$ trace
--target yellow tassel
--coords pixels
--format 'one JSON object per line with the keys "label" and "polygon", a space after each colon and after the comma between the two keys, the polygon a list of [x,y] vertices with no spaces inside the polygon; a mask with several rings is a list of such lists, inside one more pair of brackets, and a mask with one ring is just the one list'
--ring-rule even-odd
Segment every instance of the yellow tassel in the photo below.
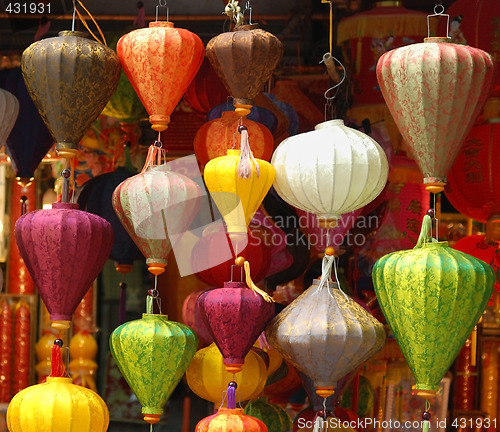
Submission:
{"label": "yellow tassel", "polygon": [[250,271],[250,263],[247,261],[244,262],[244,267],[247,286],[251,289],[257,294],[261,295],[264,299],[265,301],[270,302],[274,302],[274,299],[270,296],[264,291],[257,287],[254,283],[251,278]]}

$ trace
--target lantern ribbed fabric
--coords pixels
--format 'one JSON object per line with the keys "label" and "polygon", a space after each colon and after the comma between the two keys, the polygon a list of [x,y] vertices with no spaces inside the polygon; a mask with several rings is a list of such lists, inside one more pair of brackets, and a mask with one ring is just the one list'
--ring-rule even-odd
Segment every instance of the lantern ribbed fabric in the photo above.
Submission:
{"label": "lantern ribbed fabric", "polygon": [[[325,280],[322,287],[316,279],[312,285],[273,319],[266,330],[266,335],[270,344],[282,353],[284,357],[313,381],[318,394],[325,398],[333,394],[339,380],[362,364],[383,347],[385,340],[385,332],[382,324],[356,302],[339,290],[337,283]],[[333,257],[325,257],[325,259],[333,259]]]}
{"label": "lantern ribbed fabric", "polygon": [[0,88],[0,146],[4,146],[10,133],[13,128],[18,116],[19,112],[19,103],[16,97],[11,93],[7,91]]}
{"label": "lantern ribbed fabric", "polygon": [[268,402],[264,398],[260,398],[254,401],[251,401],[245,406],[244,411],[245,414],[259,419],[265,424],[269,432],[277,432],[290,431],[292,428],[292,421],[287,411],[278,405]]}
{"label": "lantern ribbed fabric", "polygon": [[451,365],[484,310],[493,290],[494,274],[490,266],[483,261],[449,247],[447,242],[434,242],[429,235],[431,220],[427,214],[423,220],[421,235],[414,249],[394,252],[383,257],[376,262],[372,274],[378,302],[415,378],[417,394],[423,397],[432,397],[438,389],[440,381]]}
{"label": "lantern ribbed fabric", "polygon": [[[204,167],[208,161],[220,156],[225,156],[228,149],[239,147],[239,135],[237,131],[241,118],[238,114],[233,111],[224,111],[221,118],[214,119],[204,124],[196,133],[193,144],[196,157],[200,165]],[[251,120],[245,119],[244,124],[248,129],[249,140],[252,144],[252,151],[255,157],[266,160],[270,159],[273,151],[274,143],[272,134],[265,126],[257,122]]]}
{"label": "lantern ribbed fabric", "polygon": [[142,412],[146,421],[153,424],[159,421],[164,405],[172,393],[185,372],[196,351],[198,341],[196,335],[188,326],[168,320],[168,316],[149,313],[144,313],[141,319],[128,322],[115,329],[110,337],[110,350],[122,374],[142,405]]}
{"label": "lantern ribbed fabric", "polygon": [[171,114],[203,62],[204,48],[202,41],[197,35],[187,30],[174,27],[174,23],[165,21],[149,22],[149,27],[135,30],[125,35],[117,43],[117,53],[126,74],[150,116],[149,119],[153,129],[157,131],[164,131],[168,126]]}
{"label": "lantern ribbed fabric", "polygon": [[270,320],[273,318],[275,309],[273,302],[267,302],[261,295],[257,295],[242,282],[225,282],[224,287],[207,291],[201,294],[197,301],[197,305],[207,326],[224,358],[224,363],[228,372],[238,372],[244,362],[245,357]]}
{"label": "lantern ribbed fabric", "polygon": [[206,48],[206,54],[212,65],[233,98],[237,113],[247,114],[254,103],[254,99],[262,90],[262,86],[269,80],[280,61],[283,54],[283,46],[279,39],[272,34],[258,28],[258,25],[246,25],[235,28],[235,31],[222,33],[210,40]]}
{"label": "lantern ribbed fabric", "polygon": [[11,159],[11,164],[17,176],[21,178],[25,184],[33,177],[36,169],[43,158],[54,144],[54,140],[41,117],[26,87],[21,70],[19,67],[16,68],[0,70],[0,86],[16,96],[19,103],[19,114],[16,122],[8,137],[5,150]]}
{"label": "lantern ribbed fabric", "polygon": [[[275,170],[269,162],[259,159],[252,160],[250,178],[241,178],[237,172],[240,156],[240,150],[227,150],[227,155],[215,158],[208,162],[204,171],[204,179],[207,187],[217,207],[225,220],[228,234],[238,233],[246,235],[247,228],[253,216],[273,183],[275,176]],[[255,172],[255,160],[259,165],[259,175]]]}
{"label": "lantern ribbed fabric", "polygon": [[377,77],[383,96],[398,127],[420,168],[424,176],[424,181],[429,191],[436,193],[442,191],[449,170],[466,136],[480,112],[490,89],[494,70],[492,57],[487,53],[477,48],[450,43],[448,38],[425,38],[424,43],[414,44],[392,50],[382,55],[377,64]]}
{"label": "lantern ribbed fabric", "polygon": [[474,126],[460,150],[455,160],[448,176],[448,182],[445,189],[446,196],[455,209],[461,213],[475,220],[486,223],[490,216],[500,213],[500,176],[496,175],[497,163],[500,157],[500,122],[492,122],[488,124]]}
{"label": "lantern ribbed fabric", "polygon": [[201,189],[194,181],[187,177],[172,171],[169,171],[167,165],[156,165],[148,168],[142,172],[122,182],[115,190],[113,194],[113,207],[121,222],[144,256],[149,267],[149,271],[155,274],[161,274],[167,264],[167,259],[172,247],[172,237],[182,234],[189,226],[200,206]]}
{"label": "lantern ribbed fabric", "polygon": [[27,213],[19,218],[15,226],[15,238],[21,255],[50,314],[50,319],[59,323],[52,323],[68,329],[74,311],[103,267],[111,252],[114,237],[111,225],[104,219],[96,215],[79,210],[77,204],[67,203],[54,203],[51,210],[38,210]]}
{"label": "lantern ribbed fabric", "polygon": [[21,65],[27,88],[41,115],[55,140],[58,154],[63,157],[74,157],[77,152],[78,144],[91,124],[101,113],[117,86],[121,69],[118,57],[113,50],[96,41],[88,39],[86,33],[71,31],[61,31],[57,37],[43,39],[30,45],[23,53]]}
{"label": "lantern ribbed fabric", "polygon": [[374,200],[384,188],[388,177],[388,164],[386,155],[380,145],[367,135],[344,125],[343,120],[332,120],[316,125],[315,130],[287,138],[276,148],[271,161],[276,170],[276,179],[273,186],[282,199],[291,205],[305,211],[316,214],[322,227],[334,227],[341,215],[360,208]]}
{"label": "lantern ribbed fabric", "polygon": [[234,374],[227,372],[223,363],[223,357],[216,345],[212,344],[197,351],[186,372],[187,383],[191,390],[197,395],[202,398],[212,402],[219,407],[225,396],[225,391],[229,382],[234,380],[237,384],[236,397],[238,401],[242,401],[251,400],[258,396],[264,389],[266,383],[267,373],[266,365],[264,361],[258,354],[251,350],[247,353],[241,372]]}

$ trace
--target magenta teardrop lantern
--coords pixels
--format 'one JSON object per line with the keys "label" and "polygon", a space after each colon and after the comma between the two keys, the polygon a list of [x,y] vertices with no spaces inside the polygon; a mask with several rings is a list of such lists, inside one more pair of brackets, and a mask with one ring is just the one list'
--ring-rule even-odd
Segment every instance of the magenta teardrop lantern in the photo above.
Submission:
{"label": "magenta teardrop lantern", "polygon": [[204,292],[198,297],[197,305],[208,328],[212,335],[215,342],[223,356],[226,370],[231,373],[240,372],[246,355],[274,315],[275,308],[273,302],[268,302],[260,295],[256,293],[241,282],[225,282],[223,287]]}
{"label": "magenta teardrop lantern", "polygon": [[110,223],[98,216],[78,209],[78,204],[68,203],[54,203],[51,209],[38,210],[27,213],[19,218],[15,226],[15,238],[21,255],[49,312],[53,327],[59,329],[68,329],[73,313],[104,265],[112,249],[114,237]]}
{"label": "magenta teardrop lantern", "polygon": [[424,183],[429,191],[435,193],[441,192],[447,181],[446,177],[455,159],[466,136],[480,112],[485,101],[492,83],[494,68],[492,57],[486,52],[476,48],[452,43],[448,37],[429,37],[424,39],[424,43],[414,44],[392,50],[382,55],[377,64],[377,77],[382,93],[396,124],[410,149],[424,176]]}

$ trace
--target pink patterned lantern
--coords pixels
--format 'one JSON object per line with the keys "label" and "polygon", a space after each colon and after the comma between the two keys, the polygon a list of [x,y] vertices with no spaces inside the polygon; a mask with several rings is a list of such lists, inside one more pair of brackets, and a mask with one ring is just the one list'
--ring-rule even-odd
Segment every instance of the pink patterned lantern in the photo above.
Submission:
{"label": "pink patterned lantern", "polygon": [[382,55],[377,64],[377,77],[382,93],[392,115],[402,135],[412,152],[424,176],[424,183],[429,191],[435,193],[441,192],[447,180],[446,176],[467,134],[483,106],[493,79],[494,66],[492,58],[488,53],[476,48],[451,43],[448,37],[427,37],[424,42],[392,50]]}
{"label": "pink patterned lantern", "polygon": [[104,219],[96,215],[79,210],[77,204],[69,203],[54,203],[51,209],[36,210],[21,216],[15,226],[15,237],[19,250],[49,312],[53,327],[60,329],[68,329],[74,311],[101,270],[110,254],[113,244],[113,231],[111,225]]}
{"label": "pink patterned lantern", "polygon": [[241,282],[225,282],[223,288],[218,288],[202,293],[198,299],[197,304],[218,348],[224,357],[224,363],[228,372],[236,373],[240,371],[246,355],[274,315],[275,308],[273,302],[268,302],[260,295],[256,293]]}

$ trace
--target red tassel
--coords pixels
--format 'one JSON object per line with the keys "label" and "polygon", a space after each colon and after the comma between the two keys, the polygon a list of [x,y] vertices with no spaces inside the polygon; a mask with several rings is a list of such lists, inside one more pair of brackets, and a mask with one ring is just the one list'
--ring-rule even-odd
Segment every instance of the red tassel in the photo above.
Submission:
{"label": "red tassel", "polygon": [[64,363],[62,359],[60,348],[62,348],[55,342],[52,348],[51,367],[51,372],[50,377],[68,377]]}

